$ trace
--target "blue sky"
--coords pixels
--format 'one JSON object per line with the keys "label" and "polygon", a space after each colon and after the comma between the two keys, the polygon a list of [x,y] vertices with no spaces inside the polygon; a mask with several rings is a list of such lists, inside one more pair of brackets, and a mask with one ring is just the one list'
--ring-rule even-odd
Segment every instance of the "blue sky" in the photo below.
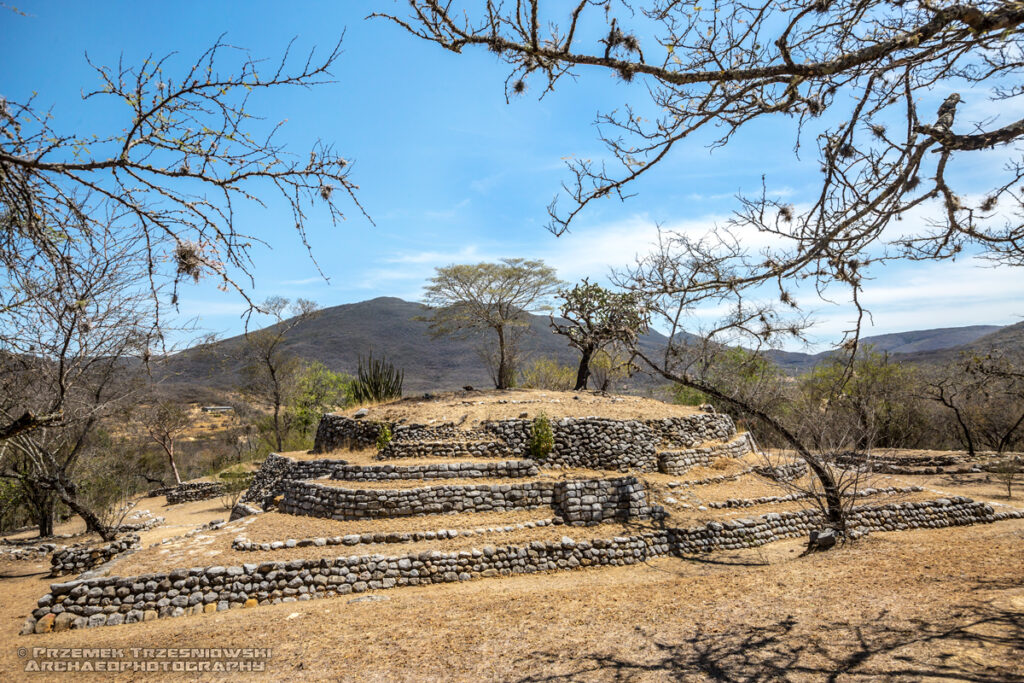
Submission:
{"label": "blue sky", "polygon": [[[321,138],[355,161],[352,178],[376,228],[352,209],[348,221],[334,228],[320,217],[311,225],[310,240],[328,282],[318,277],[282,206],[245,207],[240,215],[247,229],[271,244],[254,252],[255,296],[307,297],[326,307],[385,295],[417,300],[434,266],[518,256],[546,259],[565,280],[603,277],[647,250],[658,224],[700,233],[731,214],[737,191],[756,192],[765,173],[768,186],[798,205],[812,197],[818,172],[814,154],[798,161],[792,153],[793,123],[783,118],[748,128],[727,147],[711,152],[698,141],[684,147],[655,174],[635,187],[638,196],[624,203],[608,200],[587,211],[567,236],[556,238],[544,229],[546,206],[566,176],[562,160],[571,154],[599,158],[603,153],[591,124],[597,113],[647,99],[642,82],[626,84],[601,72],[588,72],[538,102],[535,90],[507,105],[503,91],[506,69],[485,51],[469,51],[460,57],[413,38],[387,22],[363,20],[374,9],[401,11],[402,2],[32,2],[12,3],[29,16],[0,8],[0,94],[21,101],[36,90],[39,104],[53,107],[57,130],[115,130],[124,124],[105,109],[81,102],[80,92],[98,83],[83,55],[107,65],[121,57],[129,64],[178,50],[181,69],[220,35],[258,56],[274,60],[294,37],[296,50],[327,49],[345,32],[342,56],[333,71],[335,82],[312,90],[292,90],[254,99],[252,109],[270,120],[288,119],[280,139],[300,153]],[[954,263],[907,265],[876,271],[864,294],[875,319],[867,334],[971,324],[1009,324],[1021,320],[1024,278],[1018,270],[985,268],[969,258]],[[219,292],[210,282],[182,290],[181,315],[199,317],[202,327],[225,335],[240,332],[243,304],[235,294]],[[853,316],[848,307],[814,303],[817,343],[835,341]],[[960,171],[982,190],[993,160],[988,157]]]}

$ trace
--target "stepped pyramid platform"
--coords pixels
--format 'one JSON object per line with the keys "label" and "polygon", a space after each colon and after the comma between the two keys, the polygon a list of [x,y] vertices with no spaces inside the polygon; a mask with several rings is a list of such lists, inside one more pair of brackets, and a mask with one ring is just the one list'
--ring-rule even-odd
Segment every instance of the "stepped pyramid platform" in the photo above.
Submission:
{"label": "stepped pyramid platform", "polygon": [[[244,498],[246,506],[224,527],[137,551],[111,563],[108,576],[53,585],[31,617],[31,631],[109,625],[402,587],[588,567],[631,565],[658,556],[680,556],[751,547],[808,534],[824,522],[810,501],[793,492],[807,474],[799,462],[767,463],[747,434],[738,433],[730,417],[632,397],[564,396],[537,392],[475,393],[436,400],[404,401],[369,408],[369,415],[331,414],[322,417],[313,452],[268,455]],[[854,533],[985,523],[1021,514],[1013,510],[884,481],[868,481],[849,520]],[[531,458],[527,446],[533,417],[542,412],[550,416],[556,446],[544,459]],[[393,439],[380,450],[375,445],[384,423]]]}

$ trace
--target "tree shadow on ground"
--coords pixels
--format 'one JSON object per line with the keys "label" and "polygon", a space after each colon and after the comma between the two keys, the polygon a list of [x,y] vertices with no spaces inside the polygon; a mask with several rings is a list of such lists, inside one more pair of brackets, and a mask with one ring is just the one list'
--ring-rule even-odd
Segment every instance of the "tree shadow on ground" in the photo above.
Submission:
{"label": "tree shadow on ground", "polygon": [[[518,679],[525,682],[591,679],[612,680],[682,679],[739,682],[815,680],[952,680],[985,683],[1024,682],[1024,613],[987,605],[962,610],[939,624],[920,619],[896,621],[885,610],[872,620],[860,623],[840,622],[801,625],[793,616],[766,626],[749,627],[741,632],[709,632],[699,625],[693,635],[678,642],[667,642],[637,629],[643,655],[632,657],[595,653],[569,659],[562,652],[538,652],[517,662],[535,668],[539,660],[554,672]],[[994,648],[1004,649],[997,658]],[[977,656],[961,656],[968,651]]]}

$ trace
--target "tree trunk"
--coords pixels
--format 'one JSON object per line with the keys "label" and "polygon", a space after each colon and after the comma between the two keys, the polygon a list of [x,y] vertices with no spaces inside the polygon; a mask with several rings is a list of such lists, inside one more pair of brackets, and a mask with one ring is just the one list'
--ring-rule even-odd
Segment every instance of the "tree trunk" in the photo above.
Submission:
{"label": "tree trunk", "polygon": [[181,480],[174,456],[174,451],[173,440],[169,447],[165,448],[166,452],[168,456],[169,462],[174,478],[176,484],[180,484]]}
{"label": "tree trunk", "polygon": [[510,370],[506,356],[507,352],[503,327],[498,327],[497,331],[499,343],[499,355],[498,366],[496,376],[496,388],[500,390],[507,389],[511,386]]}
{"label": "tree trunk", "polygon": [[117,533],[115,528],[105,525],[93,511],[79,501],[72,488],[65,485],[60,474],[48,482],[59,497],[72,511],[80,516],[86,524],[87,530],[97,533],[105,541],[112,541],[116,539]]}
{"label": "tree trunk", "polygon": [[828,524],[838,532],[843,538],[846,534],[846,522],[840,490],[832,474],[824,464],[808,450],[799,439],[777,420],[758,408],[732,396],[725,394],[713,386],[685,375],[678,376],[658,366],[641,353],[636,351],[637,356],[664,378],[698,390],[710,396],[742,410],[759,419],[780,435],[791,445],[819,481],[823,490],[825,513]]}
{"label": "tree trunk", "polygon": [[280,421],[280,400],[275,399],[273,419],[274,417],[274,424],[276,447],[278,452],[283,452],[283,442]]}
{"label": "tree trunk", "polygon": [[39,538],[45,538],[54,535],[54,526],[55,506],[51,494],[40,492],[38,496],[34,496],[31,500],[34,519],[38,528],[38,534]]}
{"label": "tree trunk", "polygon": [[1006,447],[1008,446],[1013,434],[1022,423],[1024,423],[1024,412],[1020,417],[1005,433],[1000,440],[997,447],[997,453],[1002,454]]}
{"label": "tree trunk", "polygon": [[574,391],[581,391],[586,389],[590,374],[589,364],[595,351],[593,347],[588,346],[580,350],[582,354],[574,388]]}
{"label": "tree trunk", "polygon": [[962,432],[968,449],[968,454],[972,459],[975,455],[975,448],[973,439],[969,428],[963,419],[960,410],[954,406],[950,405],[955,415]]}

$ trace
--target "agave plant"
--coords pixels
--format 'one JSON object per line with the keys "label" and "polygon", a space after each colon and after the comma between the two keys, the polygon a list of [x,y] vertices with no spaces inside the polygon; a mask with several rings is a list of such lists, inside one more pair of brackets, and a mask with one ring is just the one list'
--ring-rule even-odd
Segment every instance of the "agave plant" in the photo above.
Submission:
{"label": "agave plant", "polygon": [[401,397],[404,377],[404,371],[398,369],[385,358],[374,359],[372,353],[365,359],[360,356],[357,378],[352,386],[353,397],[357,403],[378,402]]}

